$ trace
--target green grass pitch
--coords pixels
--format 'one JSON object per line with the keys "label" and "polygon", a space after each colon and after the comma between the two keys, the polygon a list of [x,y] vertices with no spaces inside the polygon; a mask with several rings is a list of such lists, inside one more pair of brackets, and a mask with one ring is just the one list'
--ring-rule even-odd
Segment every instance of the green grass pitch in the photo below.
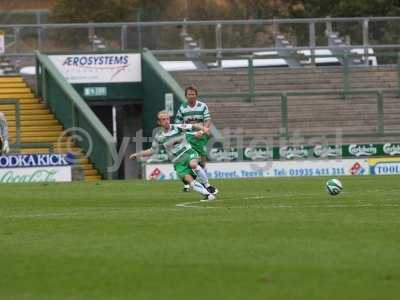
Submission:
{"label": "green grass pitch", "polygon": [[400,299],[400,177],[343,177],[344,192],[338,196],[329,196],[324,189],[325,178],[298,178],[223,180],[215,182],[221,191],[217,202],[203,204],[196,192],[182,193],[180,182],[158,182],[122,181],[90,183],[15,185],[0,185],[0,299],[9,300],[52,300],[183,299],[308,299]]}

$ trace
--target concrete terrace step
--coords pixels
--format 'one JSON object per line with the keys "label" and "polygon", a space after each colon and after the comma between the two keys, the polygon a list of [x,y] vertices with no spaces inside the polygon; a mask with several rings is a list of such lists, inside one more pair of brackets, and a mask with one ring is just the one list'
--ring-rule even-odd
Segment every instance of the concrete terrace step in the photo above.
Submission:
{"label": "concrete terrace step", "polygon": [[11,87],[6,88],[4,87],[0,87],[0,94],[14,94],[12,93],[18,94],[22,94],[31,93],[31,89],[26,87],[15,87],[11,88]]}
{"label": "concrete terrace step", "polygon": [[244,107],[248,108],[252,107],[254,108],[267,107],[271,107],[275,105],[280,105],[281,101],[280,98],[267,98],[267,101],[257,100],[256,97],[253,101],[249,102],[241,102],[237,101],[233,102],[228,99],[225,101],[217,102],[213,102],[207,101],[207,105],[210,109],[211,107],[215,109],[222,108],[220,109],[240,108]]}
{"label": "concrete terrace step", "polygon": [[[21,122],[21,126],[24,127],[34,127],[38,126],[39,127],[46,126],[50,127],[55,126],[60,126],[62,127],[59,122],[55,119],[51,120],[22,120]],[[14,119],[14,124],[15,122],[15,117]]]}
{"label": "concrete terrace step", "polygon": [[92,167],[94,166],[90,163],[89,162],[85,163],[80,163],[80,167],[84,170],[96,170]]}
{"label": "concrete terrace step", "polygon": [[[20,114],[21,116],[36,115],[36,116],[43,115],[48,115],[52,116],[49,109],[45,108],[41,109],[22,109],[20,110]],[[5,111],[5,114],[10,117],[15,115],[15,111]]]}
{"label": "concrete terrace step", "polygon": [[213,124],[239,124],[247,126],[251,124],[256,124],[258,125],[263,122],[266,123],[270,123],[278,121],[282,120],[281,119],[281,114],[272,114],[270,115],[261,115],[249,116],[241,117],[237,115],[227,115],[220,118],[219,119],[217,115],[214,119]]}
{"label": "concrete terrace step", "polygon": [[[29,122],[43,120],[55,122],[59,123],[58,122],[54,117],[52,114],[49,113],[45,114],[21,114],[20,116],[20,120],[23,122]],[[15,113],[8,113],[6,112],[5,114],[8,122],[13,121],[17,120],[16,119]]]}
{"label": "concrete terrace step", "polygon": [[[271,78],[255,77],[254,83],[258,86],[263,85],[281,85],[304,84],[313,84],[317,85],[324,84],[337,84],[343,84],[343,78],[323,78],[319,77],[311,78],[283,78],[277,77]],[[355,77],[349,76],[349,84],[358,84],[356,83],[365,84],[371,84],[371,78],[369,77],[353,78]],[[378,83],[382,84],[386,83],[392,83],[397,81],[397,76],[390,77],[386,76],[381,78],[375,78],[373,83]],[[233,82],[235,86],[248,86],[248,78],[238,79],[236,78]],[[205,82],[208,79],[204,79]]]}
{"label": "concrete terrace step", "polygon": [[240,117],[241,116],[256,116],[257,114],[268,113],[276,113],[281,111],[281,107],[276,106],[272,106],[268,108],[254,107],[237,107],[224,110],[224,109],[213,110],[212,112],[212,116],[221,115],[225,115],[236,114]]}
{"label": "concrete terrace step", "polygon": [[[21,103],[20,106],[20,111],[32,110],[45,109],[47,110],[47,107],[43,104],[39,103],[35,103],[31,104]],[[2,104],[0,101],[0,108],[3,112],[6,111],[14,111],[15,113],[15,105],[11,104]]]}
{"label": "concrete terrace step", "polygon": [[[319,134],[336,134],[338,128],[328,127],[297,127],[294,129],[289,128],[289,134],[293,132],[294,133],[302,135]],[[364,126],[360,127],[350,128],[346,127],[340,128],[341,132],[344,134],[376,134],[377,132],[377,127],[375,126]]]}
{"label": "concrete terrace step", "polygon": [[367,113],[359,114],[356,116],[353,114],[343,114],[336,117],[335,114],[322,113],[318,114],[300,114],[292,113],[288,115],[288,122],[305,122],[309,121],[321,123],[321,124],[334,121],[340,121],[354,120],[357,122],[364,120],[372,119],[373,120],[377,120],[377,114],[371,113]]}
{"label": "concrete terrace step", "polygon": [[0,83],[23,83],[24,81],[22,77],[18,76],[0,76]]}
{"label": "concrete terrace step", "polygon": [[84,181],[89,182],[94,182],[102,180],[101,176],[97,176],[91,175],[93,176],[85,176],[85,177]]}
{"label": "concrete terrace step", "polygon": [[[28,98],[24,99],[16,99],[18,100],[20,104],[36,104],[40,103],[39,99],[35,98]],[[1,103],[3,102],[1,101],[10,100],[8,99],[0,99],[0,105],[6,105]]]}
{"label": "concrete terrace step", "polygon": [[[261,84],[256,84],[254,91],[294,91],[315,90],[319,90],[322,86],[326,89],[331,90],[335,90],[339,91],[343,90],[343,83],[332,84],[328,83],[306,83],[290,83],[278,85],[279,84],[267,84],[269,83]],[[367,82],[363,83],[350,83],[349,88],[358,89],[389,89],[397,87],[397,81],[382,83],[378,83],[372,84]],[[249,90],[248,84],[247,84],[237,86],[236,89],[243,92]],[[208,92],[220,92],[217,88],[210,87]],[[223,87],[222,91],[227,91],[227,89]]]}
{"label": "concrete terrace step", "polygon": [[[27,137],[59,137],[62,133],[62,131],[46,131],[42,130],[38,131],[29,131],[21,130],[20,135],[22,138]],[[16,131],[10,131],[9,136],[11,137],[15,137]]]}
{"label": "concrete terrace step", "polygon": [[235,112],[222,114],[213,114],[213,123],[226,123],[228,122],[233,123],[237,122],[238,123],[249,123],[249,121],[257,123],[258,120],[270,121],[280,119],[281,117],[281,113],[282,112],[278,111],[273,113],[263,112],[259,112],[255,113],[245,114],[239,112]]}
{"label": "concrete terrace step", "polygon": [[[59,136],[58,135],[56,136],[21,136],[21,142],[24,143],[56,143],[58,140]],[[11,136],[10,135],[10,140],[13,141],[15,137]]]}
{"label": "concrete terrace step", "polygon": [[[283,86],[292,82],[315,82],[315,84],[334,83],[340,84],[342,80],[342,68],[325,69],[289,68],[264,70],[266,69],[255,69],[255,73],[256,87],[263,84],[274,84],[281,83]],[[181,73],[174,73],[175,78],[186,85],[193,82],[200,86],[205,86],[209,88],[215,86],[235,87],[243,85],[247,85],[247,75],[246,71],[238,72],[234,70],[225,70],[224,72],[212,70],[201,71]],[[397,81],[397,74],[395,68],[375,68],[371,70],[371,68],[351,68],[349,75],[350,85],[362,85],[362,81],[366,84],[377,83],[384,83],[390,87]],[[376,78],[371,81],[371,77]]]}
{"label": "concrete terrace step", "polygon": [[16,93],[11,93],[13,94],[8,93],[6,94],[0,94],[0,99],[21,99],[34,98],[34,94],[32,93],[20,93],[22,94]]}
{"label": "concrete terrace step", "polygon": [[[25,132],[51,132],[56,131],[60,133],[63,131],[63,126],[59,125],[53,125],[33,126],[27,126],[22,125],[20,129],[20,131]],[[14,126],[9,126],[9,132],[16,132],[16,127]]]}
{"label": "concrete terrace step", "polygon": [[358,126],[363,127],[368,126],[372,126],[376,127],[378,124],[377,119],[370,119],[366,120],[332,120],[324,121],[323,123],[320,121],[315,121],[293,120],[289,120],[288,125],[289,129],[290,127],[299,128],[320,128],[320,126],[325,126],[330,128],[335,127],[342,127],[353,128]]}
{"label": "concrete terrace step", "polygon": [[36,154],[49,153],[49,149],[47,148],[24,148],[19,151],[23,154]]}
{"label": "concrete terrace step", "polygon": [[246,130],[249,129],[256,128],[264,129],[279,128],[281,123],[279,118],[277,119],[269,121],[268,119],[263,119],[265,120],[261,120],[258,122],[247,123],[245,122],[233,122],[235,121],[229,122],[217,123],[213,124],[220,130],[223,130],[227,128],[234,129],[236,129],[241,128]]}
{"label": "concrete terrace step", "polygon": [[[58,153],[69,153],[71,152],[84,154],[84,151],[83,153],[82,149],[75,147],[59,147],[58,148],[57,143],[55,143],[53,149],[54,147],[54,151]],[[49,144],[51,144],[50,142]]]}
{"label": "concrete terrace step", "polygon": [[97,170],[93,169],[87,170],[85,169],[84,171],[85,177],[88,176],[98,176],[98,174]]}
{"label": "concrete terrace step", "polygon": [[1,79],[0,82],[0,89],[5,88],[25,88],[28,86],[23,82],[8,82],[10,83],[5,82],[1,82]]}
{"label": "concrete terrace step", "polygon": [[291,107],[307,107],[305,108],[314,107],[322,108],[325,107],[331,107],[333,106],[337,107],[350,108],[355,108],[357,109],[362,108],[377,107],[377,101],[375,98],[373,101],[363,102],[365,101],[359,102],[343,102],[331,100],[324,100],[324,99],[308,101],[297,101],[293,99],[289,99],[288,102],[288,106]]}
{"label": "concrete terrace step", "polygon": [[330,100],[326,101],[325,100],[303,101],[296,101],[290,98],[287,103],[288,107],[301,108],[307,108],[305,109],[314,108],[322,109],[325,108],[337,108],[342,110],[355,109],[360,109],[377,108],[377,101],[376,99],[365,101],[360,100],[352,101],[344,101],[340,100],[334,101]]}
{"label": "concrete terrace step", "polygon": [[279,106],[271,106],[266,108],[264,107],[233,107],[229,109],[217,109],[219,110],[214,109],[212,112],[212,116],[221,115],[225,115],[236,114],[240,117],[249,116],[257,116],[257,114],[263,114],[276,113],[281,111],[281,107]]}
{"label": "concrete terrace step", "polygon": [[326,113],[333,114],[337,116],[358,113],[366,114],[367,113],[377,113],[377,105],[366,105],[352,106],[330,105],[313,106],[311,105],[307,106],[295,105],[288,105],[288,110],[289,114],[294,114],[299,115],[299,114],[311,116],[309,115],[318,115]]}
{"label": "concrete terrace step", "polygon": [[[321,67],[313,68],[312,67],[308,68],[300,67],[302,68],[264,68],[258,67],[254,69],[254,75],[273,76],[287,76],[288,74],[310,76],[321,75],[325,75],[329,76],[343,73],[343,67],[329,67],[325,68]],[[239,69],[217,69],[207,70],[183,71],[171,72],[172,76],[180,78],[186,78],[196,76],[205,76],[207,75],[220,77],[239,76],[247,76],[247,68],[241,68]],[[384,66],[379,67],[374,66],[374,67],[349,67],[349,73],[356,74],[383,74],[396,72],[396,67]]]}
{"label": "concrete terrace step", "polygon": [[[355,101],[363,101],[361,102],[370,101],[376,101],[377,97],[375,93],[368,94],[348,95],[344,98],[341,94],[336,94],[314,95],[291,95],[287,97],[292,101],[297,100],[302,101],[323,100],[330,100],[346,103],[351,103]],[[385,99],[391,99],[386,97],[385,97]]]}

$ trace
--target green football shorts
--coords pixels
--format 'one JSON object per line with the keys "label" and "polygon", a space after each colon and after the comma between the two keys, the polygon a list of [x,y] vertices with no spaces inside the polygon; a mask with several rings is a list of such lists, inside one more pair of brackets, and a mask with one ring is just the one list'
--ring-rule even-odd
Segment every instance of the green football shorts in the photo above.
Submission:
{"label": "green football shorts", "polygon": [[191,135],[187,135],[187,139],[190,144],[194,150],[198,153],[200,157],[207,157],[207,150],[206,146],[208,142],[208,135],[205,135],[205,134],[199,139],[198,139],[193,135],[189,134]]}
{"label": "green football shorts", "polygon": [[187,151],[179,158],[179,160],[173,164],[175,172],[177,173],[178,177],[182,179],[184,176],[189,174],[196,178],[196,175],[190,167],[189,165],[190,161],[194,159],[199,157],[198,153],[192,149],[191,149]]}

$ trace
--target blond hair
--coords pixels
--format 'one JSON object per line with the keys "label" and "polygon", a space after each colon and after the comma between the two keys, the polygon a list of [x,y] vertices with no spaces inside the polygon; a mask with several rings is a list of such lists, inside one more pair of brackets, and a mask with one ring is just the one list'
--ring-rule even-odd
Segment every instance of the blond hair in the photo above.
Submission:
{"label": "blond hair", "polygon": [[166,115],[169,117],[170,117],[169,113],[167,111],[163,110],[161,112],[160,110],[157,114],[157,119],[159,120],[161,115],[165,114]]}

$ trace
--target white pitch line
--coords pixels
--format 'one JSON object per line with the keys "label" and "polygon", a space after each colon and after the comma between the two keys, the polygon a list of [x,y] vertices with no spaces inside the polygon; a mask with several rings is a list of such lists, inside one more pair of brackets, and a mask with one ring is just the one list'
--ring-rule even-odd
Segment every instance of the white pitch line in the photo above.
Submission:
{"label": "white pitch line", "polygon": [[67,217],[80,215],[83,213],[79,212],[72,212],[68,213],[53,213],[35,214],[27,214],[13,215],[9,215],[3,217],[5,218],[35,218],[60,217]]}
{"label": "white pitch line", "polygon": [[78,217],[99,216],[99,214],[103,214],[103,216],[107,216],[135,211],[138,209],[116,208],[112,209],[108,208],[96,208],[92,209],[90,208],[86,208],[78,211],[69,211],[57,213],[40,213],[34,214],[30,213],[26,214],[2,215],[0,215],[0,218],[51,218],[56,217],[54,218],[61,217],[59,218],[66,217]]}
{"label": "white pitch line", "polygon": [[[314,204],[307,204],[303,205],[298,203],[288,204],[290,203],[276,203],[263,206],[258,205],[256,206],[231,206],[228,208],[233,209],[231,208],[243,209],[247,208],[258,209],[262,208],[265,209],[291,209],[296,208],[300,209],[309,208],[325,208],[329,209],[340,208],[365,208],[369,207],[373,208],[382,207],[400,207],[400,204],[393,203],[393,204],[387,203],[389,204],[364,203],[366,204],[350,204],[352,203],[346,204],[320,204],[322,205]],[[204,203],[199,201],[194,202],[189,202],[176,204],[176,207],[185,208],[196,208],[200,209],[207,208],[224,208],[217,206],[204,206],[198,205]]]}
{"label": "white pitch line", "polygon": [[192,204],[198,204],[201,202],[197,201],[195,202],[189,202],[176,204],[176,207],[187,208],[201,208],[200,206],[194,205]]}
{"label": "white pitch line", "polygon": [[[208,203],[206,202],[197,201],[193,202],[188,202],[176,204],[176,207],[185,208],[217,208],[219,207],[211,206],[205,206],[193,205],[195,204],[199,204]],[[211,200],[213,201],[208,201],[211,203],[218,201],[216,200]]]}
{"label": "white pitch line", "polygon": [[[315,194],[300,194],[291,193],[287,194],[279,195],[280,197],[291,198],[295,197],[308,198],[314,198],[315,196]],[[243,198],[245,200],[250,200],[267,199],[272,199],[276,197],[277,196],[263,195],[256,195],[252,196],[248,196]]]}

